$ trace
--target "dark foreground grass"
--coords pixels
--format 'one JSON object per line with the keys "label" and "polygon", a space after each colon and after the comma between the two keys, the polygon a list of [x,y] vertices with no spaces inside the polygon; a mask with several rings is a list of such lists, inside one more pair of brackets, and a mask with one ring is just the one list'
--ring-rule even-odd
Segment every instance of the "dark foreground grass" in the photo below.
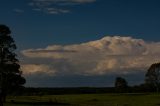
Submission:
{"label": "dark foreground grass", "polygon": [[160,106],[160,94],[145,94],[135,93],[133,94],[86,94],[68,95],[64,95],[42,96],[22,96],[12,97],[8,97],[7,102],[4,106]]}

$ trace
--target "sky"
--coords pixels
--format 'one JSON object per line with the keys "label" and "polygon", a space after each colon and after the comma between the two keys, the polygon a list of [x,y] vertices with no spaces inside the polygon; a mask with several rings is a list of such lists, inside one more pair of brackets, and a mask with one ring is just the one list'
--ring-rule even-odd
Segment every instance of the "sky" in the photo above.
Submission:
{"label": "sky", "polygon": [[22,70],[27,81],[26,86],[47,87],[92,86],[113,86],[115,77],[120,76],[125,77],[131,85],[135,84],[139,84],[143,82],[145,73],[147,69],[152,63],[159,62],[160,46],[160,1],[158,0],[0,0],[0,24],[4,24],[10,27],[14,39],[18,47],[17,53],[20,60]]}

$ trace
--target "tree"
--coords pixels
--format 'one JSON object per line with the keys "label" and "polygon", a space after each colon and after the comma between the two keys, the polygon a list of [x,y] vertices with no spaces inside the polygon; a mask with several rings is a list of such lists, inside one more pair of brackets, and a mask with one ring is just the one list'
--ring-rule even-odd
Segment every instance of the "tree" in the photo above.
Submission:
{"label": "tree", "polygon": [[148,69],[146,74],[145,77],[145,83],[148,85],[152,87],[155,87],[158,93],[160,86],[160,63],[155,63],[151,65],[149,69]]}
{"label": "tree", "polygon": [[124,78],[120,77],[117,77],[115,81],[115,85],[116,91],[121,92],[126,92],[128,86],[127,82]]}
{"label": "tree", "polygon": [[1,101],[5,102],[5,99],[8,92],[16,88],[17,89],[25,83],[25,79],[22,76],[22,71],[20,71],[20,67],[18,59],[15,57],[17,57],[16,53],[15,55],[16,45],[13,39],[10,35],[11,33],[10,29],[6,26],[4,25],[0,25],[0,84],[1,98],[3,98],[3,100]]}

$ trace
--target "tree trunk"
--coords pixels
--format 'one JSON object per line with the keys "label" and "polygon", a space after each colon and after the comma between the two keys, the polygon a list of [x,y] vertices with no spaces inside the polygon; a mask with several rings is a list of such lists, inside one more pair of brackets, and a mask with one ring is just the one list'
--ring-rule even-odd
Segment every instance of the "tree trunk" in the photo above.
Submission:
{"label": "tree trunk", "polygon": [[3,106],[3,102],[1,100],[0,102],[0,106]]}
{"label": "tree trunk", "polygon": [[3,96],[1,92],[0,97],[0,106],[3,106]]}
{"label": "tree trunk", "polygon": [[159,90],[159,87],[156,87],[156,91],[158,94]]}
{"label": "tree trunk", "polygon": [[6,103],[6,95],[3,95],[2,101],[4,102],[2,103]]}
{"label": "tree trunk", "polygon": [[2,102],[5,103],[6,101],[6,90],[3,90],[2,93]]}

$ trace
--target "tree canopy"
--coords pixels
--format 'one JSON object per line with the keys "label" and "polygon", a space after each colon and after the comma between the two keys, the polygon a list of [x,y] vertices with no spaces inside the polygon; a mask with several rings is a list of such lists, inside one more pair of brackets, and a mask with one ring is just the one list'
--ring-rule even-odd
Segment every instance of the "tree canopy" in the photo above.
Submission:
{"label": "tree canopy", "polygon": [[145,76],[145,83],[151,86],[154,86],[157,90],[158,91],[159,91],[160,85],[160,63],[155,63],[151,65],[147,71],[147,72]]}
{"label": "tree canopy", "polygon": [[16,89],[20,86],[22,86],[26,81],[25,82],[25,78],[22,77],[22,71],[20,71],[20,67],[19,62],[17,58],[17,56],[15,52],[16,48],[17,48],[15,43],[13,39],[10,34],[11,34],[11,32],[9,28],[5,25],[0,25],[0,89],[4,95],[4,96],[6,95],[8,91],[13,90],[13,88],[17,88]]}
{"label": "tree canopy", "polygon": [[128,85],[127,81],[123,78],[121,77],[117,77],[115,81],[115,90],[118,92],[126,92]]}

